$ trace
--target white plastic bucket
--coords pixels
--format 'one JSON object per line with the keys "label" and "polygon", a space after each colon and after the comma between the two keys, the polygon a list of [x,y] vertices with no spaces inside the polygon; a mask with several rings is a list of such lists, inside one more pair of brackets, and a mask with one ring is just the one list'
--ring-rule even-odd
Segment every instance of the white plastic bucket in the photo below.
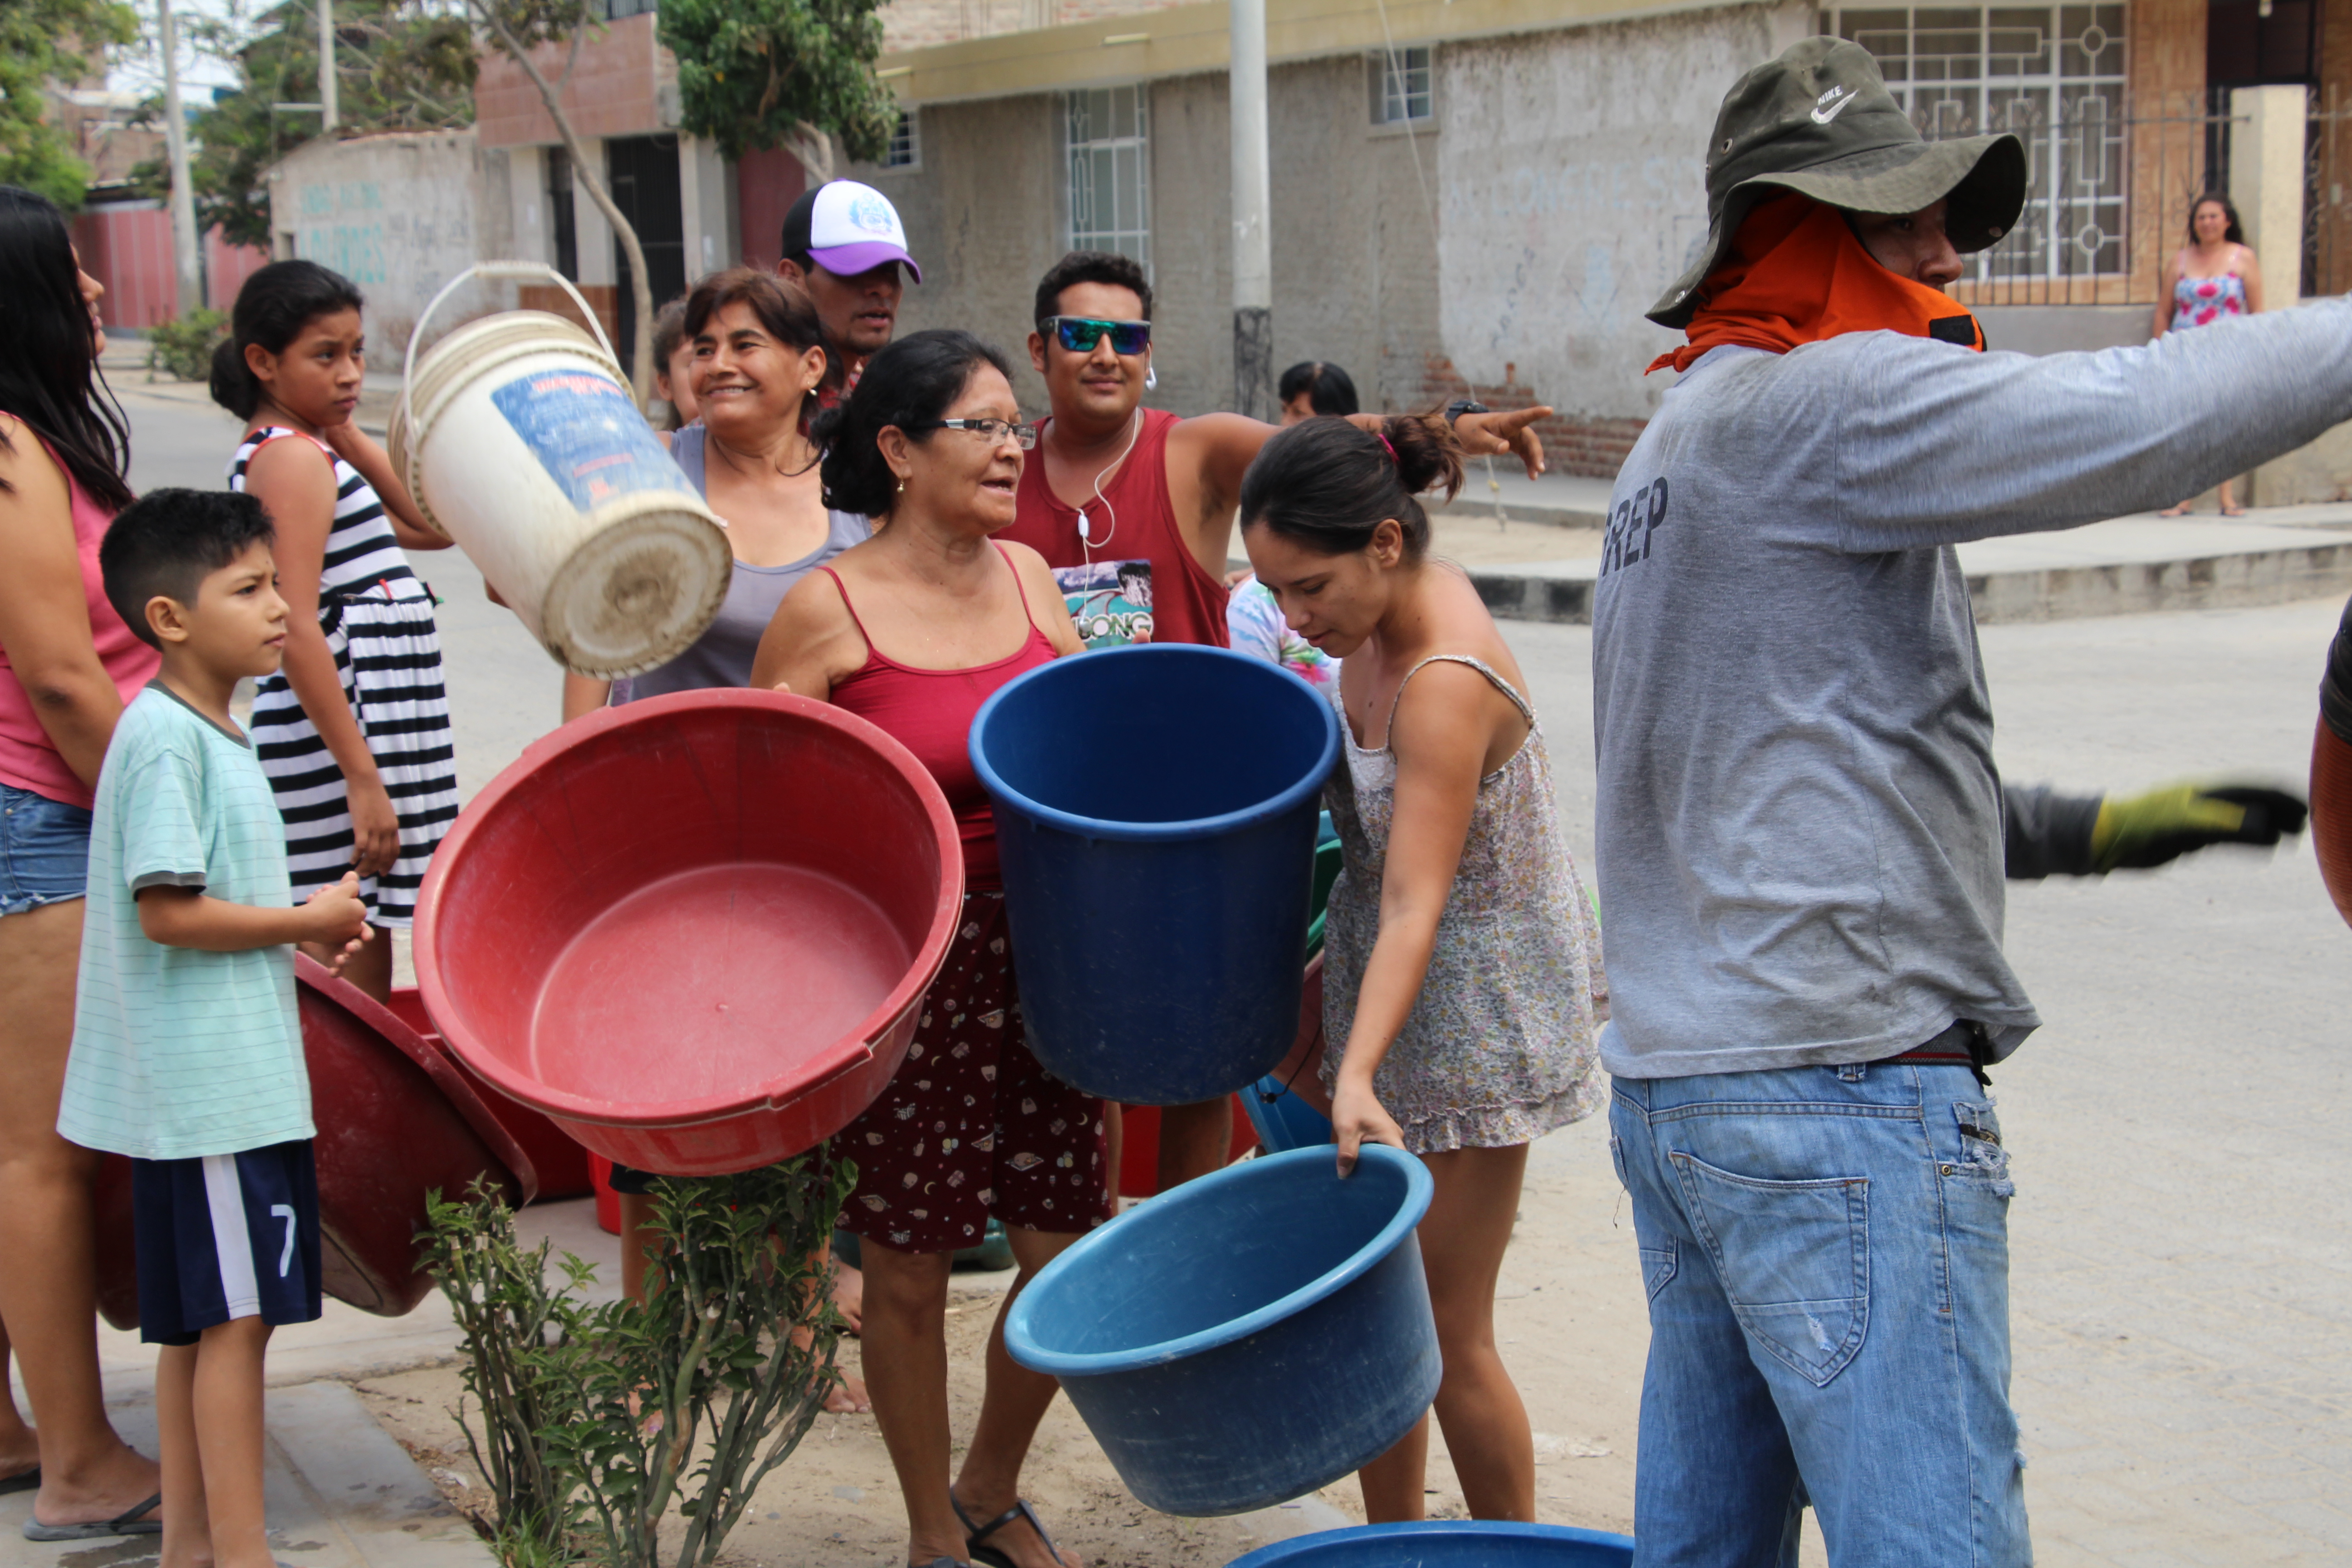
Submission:
{"label": "white plastic bucket", "polygon": [[[730,586],[733,561],[722,521],[712,513],[646,424],[600,330],[594,335],[552,313],[514,310],[484,318],[452,331],[418,361],[413,336],[402,399],[390,425],[388,453],[429,523],[460,546],[527,627],[559,662],[583,675],[607,679],[649,670],[683,652],[716,618]],[[434,308],[467,276],[533,276],[565,281],[538,263],[488,262],[454,280],[417,321],[419,334]]]}

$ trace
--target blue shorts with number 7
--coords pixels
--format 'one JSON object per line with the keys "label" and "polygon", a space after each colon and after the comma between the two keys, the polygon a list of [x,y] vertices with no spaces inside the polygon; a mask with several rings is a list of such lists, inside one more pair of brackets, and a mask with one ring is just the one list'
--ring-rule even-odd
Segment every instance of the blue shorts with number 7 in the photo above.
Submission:
{"label": "blue shorts with number 7", "polygon": [[205,1328],[256,1315],[273,1326],[315,1321],[321,1315],[317,1185],[311,1142],[306,1139],[232,1154],[160,1161],[132,1160],[138,1287],[142,1342],[171,1345],[194,1344]]}

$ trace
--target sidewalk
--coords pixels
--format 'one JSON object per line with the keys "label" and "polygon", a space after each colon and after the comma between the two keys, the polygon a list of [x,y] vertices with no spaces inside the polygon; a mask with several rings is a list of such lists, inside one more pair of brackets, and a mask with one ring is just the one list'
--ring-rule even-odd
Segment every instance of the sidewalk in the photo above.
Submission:
{"label": "sidewalk", "polygon": [[[266,1473],[271,1544],[285,1568],[497,1568],[491,1552],[453,1499],[475,1510],[488,1500],[453,1418],[459,1397],[457,1330],[437,1291],[404,1318],[383,1319],[328,1300],[320,1321],[277,1330],[269,1345]],[[734,1564],[844,1568],[898,1551],[903,1530],[895,1482],[871,1415],[825,1415],[773,1477],[727,1546]],[[1029,1469],[1059,1506],[1058,1533],[1101,1563],[1111,1542],[1154,1568],[1212,1568],[1270,1542],[1361,1522],[1318,1495],[1224,1520],[1186,1521],[1151,1514],[1128,1499],[1073,1412],[1059,1405],[1045,1426]],[[161,1538],[149,1536],[58,1545],[22,1541],[34,1494],[0,1496],[0,1568],[154,1568]],[[157,1452],[153,1406],[155,1347],[100,1324],[100,1366],[109,1414],[124,1438],[144,1454]],[[950,1286],[949,1321],[959,1350],[953,1391],[961,1405],[977,1404],[981,1343],[1014,1273],[1010,1270],[957,1272]],[[526,1247],[544,1237],[599,1267],[595,1300],[617,1295],[618,1239],[596,1228],[591,1199],[529,1206],[517,1218]],[[843,1342],[844,1370],[858,1372],[860,1346]]]}
{"label": "sidewalk", "polygon": [[[2241,518],[2222,518],[2209,510],[2173,520],[2144,512],[2061,532],[2024,534],[1963,544],[1958,549],[1980,625],[2066,619],[2156,611],[2259,605],[2352,594],[2352,502],[2252,510]],[[1605,532],[1599,527],[1527,520],[1506,486],[1506,523],[1458,502],[1433,517],[1435,550],[1466,567],[1493,613],[1504,618],[1588,624]],[[1566,519],[1600,481],[1517,479],[1517,497],[1542,500],[1548,509],[1524,508],[1529,517]],[[1592,502],[1596,519],[1607,497]]]}

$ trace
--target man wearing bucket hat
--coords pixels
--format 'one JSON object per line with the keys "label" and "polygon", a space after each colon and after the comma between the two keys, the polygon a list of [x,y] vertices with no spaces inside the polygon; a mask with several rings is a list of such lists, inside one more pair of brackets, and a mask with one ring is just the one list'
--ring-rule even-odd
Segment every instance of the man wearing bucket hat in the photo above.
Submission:
{"label": "man wearing bucket hat", "polygon": [[1594,600],[1598,867],[1612,1011],[1601,1047],[1614,1081],[1612,1145],[1633,1208],[1654,1327],[1640,1427],[1635,1529],[1643,1563],[1794,1563],[1798,1510],[1811,1501],[1835,1565],[2029,1562],[2017,1423],[2008,1402],[2007,1154],[1982,1076],[2040,1023],[2001,951],[2003,822],[1988,696],[1956,542],[2151,510],[2305,442],[2352,414],[2352,310],[2335,300],[2121,350],[2038,357],[1987,353],[1977,321],[1940,289],[2019,219],[2026,187],[2024,151],[2010,135],[1923,142],[1860,47],[1818,37],[1746,74],[1726,98],[1706,154],[1711,228],[1697,261],[1650,313],[1690,340],[1657,363],[1683,371],[1617,478]]}
{"label": "man wearing bucket hat", "polygon": [[877,190],[858,182],[836,179],[806,191],[796,200],[783,222],[777,275],[805,289],[815,305],[830,340],[844,360],[844,376],[819,392],[828,405],[856,380],[866,360],[890,342],[903,290],[900,266],[919,285],[922,274],[908,250],[904,230],[895,206]]}

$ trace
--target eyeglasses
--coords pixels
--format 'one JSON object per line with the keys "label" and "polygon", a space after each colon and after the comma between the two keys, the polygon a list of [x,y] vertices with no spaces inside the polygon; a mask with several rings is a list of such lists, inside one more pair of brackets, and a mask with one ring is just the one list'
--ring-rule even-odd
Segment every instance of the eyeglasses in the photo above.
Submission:
{"label": "eyeglasses", "polygon": [[1148,321],[1118,321],[1067,316],[1052,316],[1040,321],[1040,329],[1051,329],[1061,347],[1076,353],[1091,353],[1107,331],[1110,335],[1115,353],[1130,356],[1143,353],[1151,342],[1151,324]]}
{"label": "eyeglasses", "polygon": [[909,426],[908,430],[924,430],[939,428],[959,429],[979,434],[991,445],[998,445],[1008,439],[1014,441],[1024,452],[1034,448],[1038,432],[1034,426],[992,418],[947,418]]}

